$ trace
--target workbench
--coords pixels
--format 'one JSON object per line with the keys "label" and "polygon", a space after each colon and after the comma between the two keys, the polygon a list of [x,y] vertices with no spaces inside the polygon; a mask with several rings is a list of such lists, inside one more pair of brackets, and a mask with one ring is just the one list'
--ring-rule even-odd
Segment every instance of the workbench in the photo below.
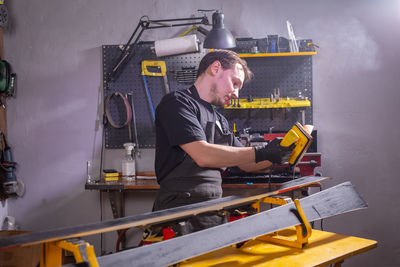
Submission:
{"label": "workbench", "polygon": [[[124,181],[120,179],[114,182],[110,182],[100,181],[95,183],[85,184],[85,189],[88,190],[113,191],[157,191],[160,187],[156,179],[141,179],[139,178],[134,181],[130,182]],[[223,189],[268,189],[273,188],[281,184],[279,183],[233,183],[231,184],[227,183],[223,183],[222,186]],[[282,181],[286,183],[286,180]]]}
{"label": "workbench", "polygon": [[[109,198],[114,218],[125,217],[125,193],[132,192],[155,192],[160,188],[155,176],[155,172],[138,172],[137,174],[139,178],[131,182],[126,181],[119,177],[118,181],[106,182],[103,179],[94,183],[85,183],[85,190],[97,190],[108,193]],[[246,191],[254,193],[258,190],[258,193],[266,192],[274,190],[281,183],[271,182],[238,183],[227,181],[222,182],[222,189],[226,192],[240,190],[246,189]],[[298,163],[299,171],[298,176],[310,176],[314,175],[314,168],[321,166],[321,153],[308,153],[303,156],[302,160]],[[320,184],[315,184],[314,187],[320,187]],[[282,182],[286,182],[288,180],[282,180]]]}
{"label": "workbench", "polygon": [[[334,233],[316,230],[314,229],[308,243],[303,249],[293,248],[281,245],[277,245],[263,241],[263,237],[259,237],[244,244],[240,249],[230,246],[185,261],[180,264],[181,267],[212,266],[261,266],[265,267],[270,266],[328,266],[332,264],[336,267],[340,267],[344,260],[377,247],[377,241]],[[294,228],[280,231],[279,234],[285,236],[293,238],[295,234]]]}
{"label": "workbench", "polygon": [[[131,182],[125,181],[120,178],[118,179],[120,180],[111,182],[99,181],[95,183],[85,183],[85,190],[98,190],[101,192],[109,193],[108,194],[113,215],[114,218],[120,218],[125,216],[125,194],[133,192],[156,192],[160,188],[158,183],[156,179],[144,178],[139,178]],[[237,190],[241,190],[245,189],[248,191],[262,190],[264,192],[275,190],[281,183],[264,183],[242,184],[221,184],[224,192]],[[319,182],[311,186],[320,187]]]}

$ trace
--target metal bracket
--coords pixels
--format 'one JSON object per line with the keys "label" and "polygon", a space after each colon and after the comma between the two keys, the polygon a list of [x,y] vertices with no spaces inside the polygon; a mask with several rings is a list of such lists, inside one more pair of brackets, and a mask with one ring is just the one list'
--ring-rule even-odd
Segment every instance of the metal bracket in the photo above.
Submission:
{"label": "metal bracket", "polygon": [[108,194],[109,199],[112,212],[114,220],[115,219],[120,218],[125,216],[125,196],[123,191],[122,191],[111,190],[107,192]]}
{"label": "metal bracket", "polygon": [[[125,216],[125,196],[123,191],[108,191],[108,195],[112,212],[114,220],[115,219],[121,218]],[[126,240],[124,235],[121,240],[122,247],[125,248],[126,246]],[[122,231],[122,230],[117,230],[117,233],[119,237]]]}

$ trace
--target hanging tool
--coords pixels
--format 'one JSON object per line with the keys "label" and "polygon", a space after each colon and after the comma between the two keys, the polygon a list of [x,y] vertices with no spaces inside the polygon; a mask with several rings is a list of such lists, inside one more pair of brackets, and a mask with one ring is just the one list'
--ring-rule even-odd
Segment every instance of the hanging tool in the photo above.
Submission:
{"label": "hanging tool", "polygon": [[[165,94],[169,93],[169,89],[167,76],[166,73],[166,66],[165,61],[154,61],[144,60],[141,65],[142,69],[142,76],[144,83],[145,88],[148,102],[151,112],[153,120],[154,122],[155,118],[155,111],[147,81],[146,76],[150,76],[163,77],[164,87],[164,94]],[[153,72],[149,70],[150,67],[154,67],[158,68],[161,72]]]}
{"label": "hanging tool", "polygon": [[274,100],[277,102],[281,101],[280,100],[280,89],[278,88],[279,89],[274,89]]}
{"label": "hanging tool", "polygon": [[[126,96],[123,94],[119,92],[114,92],[116,93],[111,94],[106,98],[105,103],[105,113],[107,120],[113,128],[122,128],[126,126],[130,127],[129,126],[132,119],[132,110],[128,100]],[[126,120],[123,124],[119,125],[113,121],[112,116],[111,118],[110,104],[111,100],[114,96],[119,97],[123,100],[126,112]]]}
{"label": "hanging tool", "polygon": [[[146,60],[142,61],[142,75],[148,76],[152,76],[163,77],[164,89],[164,94],[168,94],[170,90],[169,89],[168,80],[166,72],[166,66],[165,61],[153,61]],[[159,72],[153,72],[149,71],[148,67],[155,67],[159,69],[161,71]]]}
{"label": "hanging tool", "polygon": [[136,144],[135,151],[134,150],[135,155],[140,156],[139,151],[139,144],[137,132],[137,125],[136,118],[135,114],[134,101],[132,93],[128,93],[128,98],[130,101],[131,106],[132,110],[132,119],[134,131],[134,135]]}
{"label": "hanging tool", "polygon": [[191,84],[193,84],[195,81],[197,77],[197,71],[196,67],[184,67],[180,70],[176,70],[170,71],[173,75],[174,79],[176,79],[178,83]]}
{"label": "hanging tool", "polygon": [[153,121],[155,121],[155,114],[154,105],[153,105],[151,96],[148,86],[146,78],[144,74],[142,72],[142,77],[143,79],[146,92],[146,94],[150,110],[152,115]]}

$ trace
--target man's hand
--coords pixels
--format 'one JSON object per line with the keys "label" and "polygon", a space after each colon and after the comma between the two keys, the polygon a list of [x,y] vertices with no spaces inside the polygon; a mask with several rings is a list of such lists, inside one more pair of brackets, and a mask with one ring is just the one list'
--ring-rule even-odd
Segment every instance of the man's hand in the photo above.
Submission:
{"label": "man's hand", "polygon": [[294,149],[295,145],[293,144],[288,147],[284,147],[279,144],[283,140],[280,138],[276,138],[266,145],[262,146],[256,146],[254,147],[255,153],[255,159],[256,163],[267,160],[273,163],[280,164],[287,161],[290,156],[293,149]]}

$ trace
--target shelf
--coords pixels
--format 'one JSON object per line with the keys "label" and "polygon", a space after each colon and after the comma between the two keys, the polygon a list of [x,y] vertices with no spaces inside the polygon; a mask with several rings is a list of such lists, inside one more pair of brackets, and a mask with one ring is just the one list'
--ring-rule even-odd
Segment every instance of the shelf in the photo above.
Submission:
{"label": "shelf", "polygon": [[289,53],[253,53],[239,54],[239,56],[243,58],[246,57],[271,57],[290,56],[302,56],[315,55],[318,53],[315,51],[311,51],[313,52],[307,52]]}
{"label": "shelf", "polygon": [[275,100],[271,101],[270,98],[256,98],[250,102],[246,99],[236,99],[232,100],[231,104],[223,106],[226,109],[251,109],[274,108],[290,108],[303,107],[307,107],[311,106],[311,102],[307,99],[286,98],[282,98],[278,101]]}

